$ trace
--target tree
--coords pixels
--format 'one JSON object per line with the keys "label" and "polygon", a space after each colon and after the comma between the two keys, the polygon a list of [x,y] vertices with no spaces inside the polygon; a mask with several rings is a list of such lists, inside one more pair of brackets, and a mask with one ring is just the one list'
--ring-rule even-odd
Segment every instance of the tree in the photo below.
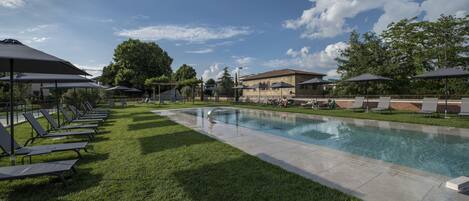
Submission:
{"label": "tree", "polygon": [[205,87],[204,94],[208,96],[213,96],[214,88],[216,84],[216,81],[213,79],[212,78],[208,79],[205,83]]}
{"label": "tree", "polygon": [[100,80],[105,84],[110,84],[114,85],[121,84],[138,88],[142,88],[146,79],[163,75],[170,76],[172,72],[171,66],[172,62],[172,58],[154,42],[143,42],[139,40],[128,39],[117,46],[114,51],[114,55],[113,59],[114,61],[103,69],[103,74]]}
{"label": "tree", "polygon": [[230,97],[234,96],[234,88],[233,90],[234,84],[233,79],[230,74],[228,70],[228,67],[225,67],[222,75],[219,79],[219,84],[217,88],[217,93],[220,95]]}
{"label": "tree", "polygon": [[174,76],[176,81],[181,81],[185,80],[192,79],[196,78],[196,72],[194,68],[188,65],[184,64],[182,66],[178,68]]}

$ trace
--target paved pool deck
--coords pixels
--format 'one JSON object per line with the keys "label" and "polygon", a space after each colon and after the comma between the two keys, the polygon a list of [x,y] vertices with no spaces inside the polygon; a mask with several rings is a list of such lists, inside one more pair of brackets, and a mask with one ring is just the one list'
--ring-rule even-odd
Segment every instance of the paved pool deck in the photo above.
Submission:
{"label": "paved pool deck", "polygon": [[[206,118],[199,118],[173,110],[155,110],[154,113],[165,116],[176,122],[212,137],[277,166],[327,186],[355,196],[364,200],[377,201],[392,201],[396,200],[415,201],[469,201],[469,195],[459,193],[445,188],[445,182],[451,178],[382,161],[368,158],[320,146],[310,144],[264,133],[250,129],[220,122],[211,122]],[[362,120],[343,118],[337,118],[341,120],[352,122],[356,124],[370,125],[387,128],[395,128],[415,130],[419,129],[429,133],[468,136],[469,130],[443,127],[427,126],[370,120]],[[335,118],[310,115],[287,113],[278,113],[285,115],[297,115],[314,119]]]}

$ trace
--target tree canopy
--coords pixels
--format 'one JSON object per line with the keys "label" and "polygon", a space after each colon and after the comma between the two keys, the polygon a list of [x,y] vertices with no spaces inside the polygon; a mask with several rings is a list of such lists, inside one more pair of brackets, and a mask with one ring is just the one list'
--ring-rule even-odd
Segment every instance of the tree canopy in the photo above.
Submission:
{"label": "tree canopy", "polygon": [[117,46],[114,51],[113,61],[108,66],[104,67],[102,76],[99,80],[105,84],[114,85],[124,85],[132,87],[141,88],[143,87],[146,79],[154,77],[158,77],[163,75],[170,76],[172,72],[171,65],[173,60],[169,55],[154,42],[143,42],[139,40],[132,39],[128,39]]}
{"label": "tree canopy", "polygon": [[218,95],[231,97],[232,96],[234,95],[234,91],[233,86],[234,88],[234,83],[233,79],[230,74],[228,70],[228,66],[223,69],[223,73],[222,75],[219,79],[219,84],[217,88],[217,91]]}
{"label": "tree canopy", "polygon": [[[441,16],[438,20],[433,22],[423,21],[417,21],[414,19],[405,19],[391,24],[380,35],[370,32],[360,34],[354,31],[350,35],[347,48],[341,52],[340,56],[336,59],[338,63],[338,72],[343,80],[364,73],[371,73],[392,78],[395,80],[384,84],[376,84],[370,85],[369,92],[383,94],[404,94],[427,93],[435,92],[434,88],[438,88],[437,83],[427,84],[434,81],[417,81],[409,78],[425,71],[441,68],[454,67],[463,67],[468,68],[469,60],[469,16],[458,18],[451,16]],[[362,93],[364,89],[357,84],[348,84],[339,86],[339,92],[351,94]],[[460,83],[464,81],[458,80],[451,83],[453,91],[457,91],[461,93],[465,93],[469,92],[467,84]]]}
{"label": "tree canopy", "polygon": [[197,78],[196,77],[196,72],[194,68],[188,65],[184,64],[182,66],[177,69],[174,76],[175,80],[180,81],[191,79]]}

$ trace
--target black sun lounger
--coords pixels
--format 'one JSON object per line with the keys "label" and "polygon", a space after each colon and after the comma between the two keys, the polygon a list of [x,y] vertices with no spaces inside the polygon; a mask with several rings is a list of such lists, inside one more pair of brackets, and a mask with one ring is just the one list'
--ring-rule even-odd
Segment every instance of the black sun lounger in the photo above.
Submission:
{"label": "black sun lounger", "polygon": [[[80,150],[87,152],[86,147],[88,144],[88,142],[71,143],[57,144],[45,145],[33,146],[23,147],[14,140],[13,143],[16,155],[23,155],[25,157],[29,157],[31,163],[31,157],[35,155],[39,155],[46,154],[53,152],[73,151],[77,153],[78,157],[81,157]],[[0,122],[0,148],[5,152],[1,155],[11,155],[11,137],[8,133],[4,127]]]}
{"label": "black sun lounger", "polygon": [[85,103],[88,107],[89,108],[93,110],[93,111],[102,112],[109,113],[110,111],[110,110],[105,108],[101,108],[93,107],[91,103],[89,101],[85,101]]}
{"label": "black sun lounger", "polygon": [[85,136],[89,138],[89,140],[92,140],[94,136],[93,137],[94,131],[92,130],[81,131],[73,132],[68,132],[52,133],[48,133],[40,124],[34,117],[32,113],[28,112],[29,113],[23,113],[23,115],[27,121],[28,121],[37,135],[36,136],[31,138],[26,141],[25,146],[30,142],[33,143],[35,139],[40,138],[53,138],[60,137],[79,136]]}
{"label": "black sun lounger", "polygon": [[91,129],[97,132],[98,126],[98,124],[91,124],[77,125],[59,126],[57,122],[55,120],[49,113],[47,110],[43,109],[39,110],[46,119],[51,126],[53,130],[64,130],[83,129]]}
{"label": "black sun lounger", "polygon": [[83,103],[81,104],[83,109],[85,110],[87,114],[94,114],[105,115],[109,115],[109,112],[107,111],[102,110],[98,110],[94,109],[91,105],[86,103]]}
{"label": "black sun lounger", "polygon": [[64,119],[68,122],[66,123],[85,123],[100,124],[105,120],[101,119],[73,119],[72,115],[70,114],[66,111],[62,109],[59,109],[59,110],[63,115]]}
{"label": "black sun lounger", "polygon": [[78,159],[68,160],[32,164],[12,166],[0,167],[0,180],[11,180],[27,178],[33,177],[44,176],[56,176],[60,178],[64,185],[67,185],[65,178],[65,173],[76,173],[75,165]]}
{"label": "black sun lounger", "polygon": [[108,116],[104,115],[99,115],[89,114],[85,114],[80,111],[75,107],[71,105],[68,106],[70,110],[74,115],[76,118],[77,119],[101,119],[103,120]]}

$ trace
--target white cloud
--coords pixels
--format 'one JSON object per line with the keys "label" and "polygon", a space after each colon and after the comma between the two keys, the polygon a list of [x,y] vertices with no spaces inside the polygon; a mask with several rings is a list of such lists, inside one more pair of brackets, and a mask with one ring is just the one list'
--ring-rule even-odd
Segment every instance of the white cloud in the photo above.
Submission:
{"label": "white cloud", "polygon": [[380,32],[386,28],[389,23],[400,20],[404,18],[411,18],[419,15],[423,13],[424,20],[436,20],[441,14],[450,15],[456,15],[460,17],[468,14],[469,4],[466,0],[426,0],[421,3],[411,0],[395,0],[391,1],[387,0],[337,0],[333,1],[329,0],[311,0],[313,5],[310,9],[304,10],[302,14],[299,18],[295,19],[286,20],[283,25],[286,28],[302,31],[301,37],[306,38],[320,38],[333,37],[342,34],[351,30],[350,26],[345,22],[361,13],[375,9],[382,9],[384,12],[374,25],[373,30],[376,32]]}
{"label": "white cloud", "polygon": [[195,54],[205,54],[213,52],[214,50],[210,48],[205,49],[195,50],[185,51],[186,53]]}
{"label": "white cloud", "polygon": [[203,80],[205,81],[211,78],[216,80],[219,76],[220,78],[223,73],[223,68],[221,63],[216,63],[209,66],[209,68],[205,70],[204,71],[202,75]]}
{"label": "white cloud", "polygon": [[77,67],[81,69],[86,71],[87,73],[91,74],[91,77],[96,77],[101,75],[102,74],[102,70],[105,65],[106,67],[106,64],[88,65],[73,64]]}
{"label": "white cloud", "polygon": [[326,72],[326,78],[324,79],[336,79],[340,78],[340,76],[337,71],[337,69],[332,69]]}
{"label": "white cloud", "polygon": [[45,41],[51,38],[47,37],[33,37],[32,40],[32,42],[40,43]]}
{"label": "white cloud", "polygon": [[42,24],[32,27],[28,28],[19,32],[22,34],[31,33],[37,33],[41,32],[41,33],[45,31],[50,31],[58,27],[56,24]]}
{"label": "white cloud", "polygon": [[381,15],[376,23],[374,24],[373,31],[379,33],[386,29],[387,27],[390,23],[398,21],[405,18],[412,18],[417,16],[421,12],[420,9],[419,4],[415,2],[401,1],[389,1],[383,5],[384,14]]}
{"label": "white cloud", "polygon": [[24,6],[25,3],[24,0],[0,0],[0,7],[12,8],[16,8]]}
{"label": "white cloud", "polygon": [[462,17],[469,14],[469,4],[467,0],[449,0],[451,1],[445,0],[428,0],[423,2],[422,1],[421,7],[422,11],[424,11],[426,15],[425,15],[424,19],[427,20],[436,20],[441,14],[450,15],[455,15],[458,17]]}
{"label": "white cloud", "polygon": [[276,59],[270,60],[264,63],[264,66],[273,67],[286,67],[299,68],[317,71],[322,72],[336,68],[337,64],[335,58],[339,57],[340,50],[342,50],[348,47],[348,44],[341,42],[328,45],[324,50],[317,52],[311,53],[308,47],[304,47],[298,50],[289,49],[285,54],[291,58],[283,59]]}
{"label": "white cloud", "polygon": [[382,6],[384,0],[338,0],[334,1],[326,0],[318,0],[313,3],[313,7],[307,10],[304,10],[300,18],[286,21],[284,23],[284,27],[291,29],[303,29],[302,37],[307,38],[313,38],[334,37],[351,29],[346,25],[346,20],[354,17],[359,13]]}
{"label": "white cloud", "polygon": [[167,25],[160,25],[158,26],[154,26],[142,27],[137,29],[123,30],[116,33],[117,35],[126,37],[143,39],[144,40],[169,40],[176,41],[199,42],[205,42],[211,40],[227,39],[239,36],[246,35],[250,34],[252,32],[246,27],[231,27],[233,26],[216,28],[197,26],[189,26]]}
{"label": "white cloud", "polygon": [[231,58],[235,59],[236,64],[242,67],[245,67],[251,64],[251,63],[256,59],[252,57],[238,56],[234,56]]}

